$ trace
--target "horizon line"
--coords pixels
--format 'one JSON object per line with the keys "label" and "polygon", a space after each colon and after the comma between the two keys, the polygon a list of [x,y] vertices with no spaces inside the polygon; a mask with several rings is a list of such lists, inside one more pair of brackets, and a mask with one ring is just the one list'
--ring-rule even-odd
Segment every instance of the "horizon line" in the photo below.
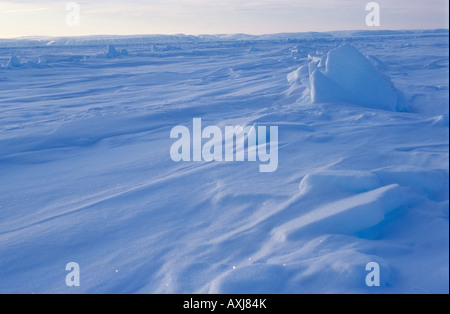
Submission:
{"label": "horizon line", "polygon": [[406,32],[423,31],[445,31],[450,32],[450,28],[433,28],[405,29],[347,29],[341,30],[319,31],[310,31],[288,32],[280,32],[263,34],[237,33],[201,33],[197,34],[181,33],[172,33],[168,34],[158,33],[150,33],[118,34],[106,34],[108,33],[100,34],[76,35],[61,35],[57,36],[49,35],[29,35],[9,37],[0,37],[0,40],[10,40],[14,39],[18,40],[22,39],[45,38],[51,39],[70,38],[95,37],[109,36],[118,37],[126,37],[149,36],[183,36],[190,37],[213,36],[237,36],[237,35],[253,37],[258,37],[288,34],[306,34],[310,33],[327,34],[342,32],[369,32],[392,31]]}

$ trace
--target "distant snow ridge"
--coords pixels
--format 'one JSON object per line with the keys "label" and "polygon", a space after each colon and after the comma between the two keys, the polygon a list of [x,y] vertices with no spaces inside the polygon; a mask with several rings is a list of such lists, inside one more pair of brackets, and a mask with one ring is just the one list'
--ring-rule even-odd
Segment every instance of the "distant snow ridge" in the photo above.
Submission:
{"label": "distant snow ridge", "polygon": [[397,90],[390,79],[376,68],[371,61],[364,56],[360,51],[350,44],[345,44],[330,51],[322,57],[310,57],[310,62],[297,70],[297,77],[293,73],[288,76],[288,81],[292,84],[296,79],[307,87],[311,101],[314,103],[347,102],[366,107],[395,111],[407,111],[407,107],[402,93]]}
{"label": "distant snow ridge", "polygon": [[150,51],[153,52],[165,52],[170,51],[181,50],[181,48],[173,46],[167,44],[161,47],[156,46],[158,45],[153,44],[152,46],[151,44]]}
{"label": "distant snow ridge", "polygon": [[119,58],[119,57],[128,55],[128,51],[126,49],[122,49],[120,52],[116,50],[116,48],[112,45],[108,45],[107,48],[107,52],[102,54],[98,55],[99,57],[114,58]]}

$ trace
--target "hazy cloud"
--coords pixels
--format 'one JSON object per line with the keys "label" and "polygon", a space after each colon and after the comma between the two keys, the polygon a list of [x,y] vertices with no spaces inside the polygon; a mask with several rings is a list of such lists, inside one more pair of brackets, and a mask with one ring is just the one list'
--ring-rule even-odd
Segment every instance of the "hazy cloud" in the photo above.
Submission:
{"label": "hazy cloud", "polygon": [[[194,0],[119,0],[75,1],[81,5],[81,23],[79,28],[67,28],[64,23],[66,13],[65,6],[68,1],[52,0],[0,0],[0,37],[6,37],[28,35],[66,35],[111,34],[178,33],[196,34],[201,33],[251,33],[255,34],[285,32],[320,31],[343,29],[365,29],[365,6],[368,0]],[[445,0],[380,0],[382,29],[448,28],[448,10],[449,2]]]}

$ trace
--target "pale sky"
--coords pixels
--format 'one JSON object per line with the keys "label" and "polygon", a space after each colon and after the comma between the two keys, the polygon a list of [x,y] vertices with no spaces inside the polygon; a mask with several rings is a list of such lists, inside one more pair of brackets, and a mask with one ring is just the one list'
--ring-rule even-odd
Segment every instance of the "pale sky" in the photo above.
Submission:
{"label": "pale sky", "polygon": [[[140,34],[229,34],[233,33],[264,34],[292,32],[346,30],[359,30],[370,29],[365,23],[367,0],[212,0],[82,0],[76,1],[80,7],[80,26],[70,26],[66,25],[66,18],[70,11],[66,11],[66,4],[72,1],[58,0],[0,0],[0,38],[28,36],[67,36],[113,34],[119,35]],[[449,0],[379,0],[381,23],[379,29],[420,29],[449,28]]]}

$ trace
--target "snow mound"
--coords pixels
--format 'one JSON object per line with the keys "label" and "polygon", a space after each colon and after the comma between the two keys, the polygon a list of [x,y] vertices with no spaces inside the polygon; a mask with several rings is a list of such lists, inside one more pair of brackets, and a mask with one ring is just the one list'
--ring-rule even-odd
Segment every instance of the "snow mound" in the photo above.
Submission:
{"label": "snow mound", "polygon": [[298,218],[292,220],[285,224],[278,227],[273,230],[273,238],[280,240],[295,240],[307,236],[329,234],[346,234],[350,235],[359,232],[376,225],[383,221],[386,214],[402,206],[405,201],[400,186],[396,184],[392,184],[367,192],[359,194],[330,203]]}
{"label": "snow mound", "polygon": [[433,119],[433,124],[440,125],[444,126],[449,127],[449,114],[443,114],[438,116]]}
{"label": "snow mound", "polygon": [[119,51],[112,45],[108,45],[107,48],[107,52],[99,55],[97,56],[102,57],[113,59],[114,58],[118,58],[122,56],[126,56],[128,55],[128,51],[125,49],[121,49],[123,50]]}
{"label": "snow mound", "polygon": [[407,107],[402,93],[397,90],[389,77],[380,72],[374,64],[373,57],[371,61],[363,55],[360,51],[350,44],[346,44],[329,51],[328,54],[321,57],[310,57],[308,66],[309,72],[309,76],[302,67],[289,75],[288,80],[292,85],[294,81],[304,81],[308,79],[309,83],[303,83],[310,91],[311,101],[315,103],[346,102],[365,107],[395,111],[407,111]]}
{"label": "snow mound", "polygon": [[329,171],[306,175],[300,183],[299,188],[301,193],[304,194],[316,191],[320,193],[337,190],[358,193],[364,192],[375,189],[381,186],[377,176],[371,172],[361,171],[355,171],[350,170],[346,171]]}
{"label": "snow mound", "polygon": [[6,63],[6,68],[16,68],[22,66],[21,62],[19,60],[16,56],[12,56],[9,60],[7,64]]}

